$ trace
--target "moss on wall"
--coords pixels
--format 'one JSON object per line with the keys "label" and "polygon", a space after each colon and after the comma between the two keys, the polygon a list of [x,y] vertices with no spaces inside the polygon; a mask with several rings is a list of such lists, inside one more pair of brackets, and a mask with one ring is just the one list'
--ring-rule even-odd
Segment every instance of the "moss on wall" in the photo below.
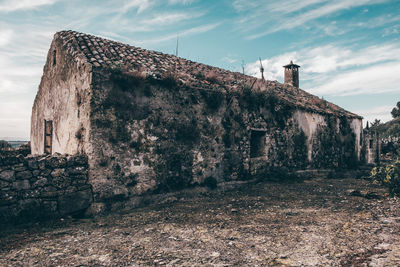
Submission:
{"label": "moss on wall", "polygon": [[[94,151],[102,151],[104,158],[110,159],[97,175],[105,175],[117,184],[128,188],[132,194],[139,194],[149,190],[159,192],[178,190],[194,184],[204,184],[206,177],[213,177],[217,182],[239,179],[248,179],[253,168],[267,170],[272,168],[281,167],[291,171],[311,167],[330,167],[345,164],[349,155],[339,156],[341,150],[354,154],[354,144],[349,122],[342,120],[340,133],[336,132],[336,117],[332,117],[332,123],[326,127],[321,127],[313,139],[313,163],[308,162],[307,137],[294,120],[295,108],[276,96],[273,92],[263,92],[248,88],[235,92],[226,92],[218,85],[214,91],[198,89],[179,83],[176,79],[172,83],[167,76],[159,79],[151,78],[138,79],[139,74],[130,75],[119,72],[112,72],[96,76],[95,84],[98,88],[94,94],[93,124],[96,129]],[[250,157],[250,133],[252,128],[265,130],[265,156],[254,161]]]}
{"label": "moss on wall", "polygon": [[313,140],[313,151],[312,166],[319,168],[353,168],[357,167],[358,162],[355,149],[355,136],[350,126],[348,119],[344,117],[339,118],[339,126],[337,129],[336,118],[332,116],[327,118],[327,126],[321,127],[318,130],[316,135]]}

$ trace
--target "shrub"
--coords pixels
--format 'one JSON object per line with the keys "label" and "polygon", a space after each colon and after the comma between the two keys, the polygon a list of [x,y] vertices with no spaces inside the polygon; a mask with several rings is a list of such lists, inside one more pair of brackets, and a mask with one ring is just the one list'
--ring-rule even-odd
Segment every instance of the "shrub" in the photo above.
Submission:
{"label": "shrub", "polygon": [[104,158],[100,158],[98,162],[99,166],[104,167],[108,166],[110,162],[110,159],[107,157],[102,157]]}
{"label": "shrub", "polygon": [[110,78],[121,90],[126,91],[133,91],[135,88],[140,87],[143,85],[146,78],[146,76],[142,73],[138,71],[129,71],[131,72],[122,71],[118,69],[115,69],[111,71],[111,76]]}
{"label": "shrub", "polygon": [[79,140],[81,140],[83,136],[83,133],[85,129],[82,127],[76,132],[75,137]]}
{"label": "shrub", "polygon": [[224,95],[222,92],[216,91],[209,91],[203,90],[205,91],[201,91],[201,93],[204,98],[206,104],[209,109],[213,111],[217,111],[220,107],[224,99]]}
{"label": "shrub", "polygon": [[210,176],[206,178],[203,183],[204,185],[205,186],[211,189],[216,189],[217,187],[217,182],[216,178],[215,178],[211,176]]}
{"label": "shrub", "polygon": [[193,153],[184,146],[180,146],[175,144],[165,143],[159,146],[156,150],[156,152],[159,156],[155,166],[155,170],[157,174],[158,187],[155,191],[156,193],[173,191],[180,190],[191,185],[192,179]]}
{"label": "shrub", "polygon": [[165,87],[171,89],[175,88],[177,84],[177,79],[176,75],[172,72],[167,72],[169,73],[165,73],[159,81],[158,79],[158,82],[160,85]]}
{"label": "shrub", "polygon": [[199,140],[200,136],[198,128],[198,124],[196,119],[192,118],[191,120],[184,120],[174,123],[172,127],[176,130],[176,140],[187,144],[191,144],[195,143]]}
{"label": "shrub", "polygon": [[394,162],[385,166],[379,167],[374,167],[371,171],[370,177],[376,182],[387,187],[388,187],[389,191],[392,195],[397,194],[395,195],[400,195],[400,160],[398,160]]}
{"label": "shrub", "polygon": [[11,146],[8,142],[4,140],[0,140],[0,150],[5,150],[11,148]]}
{"label": "shrub", "polygon": [[201,80],[205,79],[205,75],[200,71],[198,71],[195,75],[196,78]]}

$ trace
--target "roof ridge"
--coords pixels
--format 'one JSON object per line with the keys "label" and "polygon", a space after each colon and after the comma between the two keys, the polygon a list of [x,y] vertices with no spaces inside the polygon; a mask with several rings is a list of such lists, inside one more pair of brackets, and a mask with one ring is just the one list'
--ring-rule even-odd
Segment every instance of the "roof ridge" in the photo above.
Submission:
{"label": "roof ridge", "polygon": [[56,36],[60,36],[67,45],[72,47],[75,51],[75,55],[78,53],[85,57],[86,61],[97,68],[118,68],[125,67],[129,70],[142,71],[146,76],[161,79],[173,73],[180,82],[195,87],[199,87],[217,89],[222,87],[232,92],[242,90],[244,86],[252,87],[255,85],[260,91],[271,91],[277,94],[279,98],[288,102],[300,108],[326,114],[334,114],[361,118],[360,116],[345,110],[334,104],[322,99],[299,88],[297,88],[275,81],[264,81],[255,77],[238,72],[231,71],[202,63],[197,62],[174,55],[138,47],[118,41],[71,30],[64,30],[56,33]]}

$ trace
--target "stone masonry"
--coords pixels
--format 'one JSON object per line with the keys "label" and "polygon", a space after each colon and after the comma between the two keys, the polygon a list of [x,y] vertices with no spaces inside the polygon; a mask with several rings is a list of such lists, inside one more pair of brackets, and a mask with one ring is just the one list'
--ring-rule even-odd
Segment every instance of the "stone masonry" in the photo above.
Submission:
{"label": "stone masonry", "polygon": [[26,222],[77,214],[83,212],[89,207],[92,202],[92,192],[91,185],[88,184],[88,170],[87,157],[83,155],[67,156],[56,155],[52,156],[31,156],[29,157],[0,155],[0,225],[6,223],[11,223]]}

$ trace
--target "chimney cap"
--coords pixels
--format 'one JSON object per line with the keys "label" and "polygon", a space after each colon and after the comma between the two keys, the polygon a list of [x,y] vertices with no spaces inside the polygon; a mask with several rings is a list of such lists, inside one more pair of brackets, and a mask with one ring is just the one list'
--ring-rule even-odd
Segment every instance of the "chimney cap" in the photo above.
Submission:
{"label": "chimney cap", "polygon": [[291,59],[290,64],[285,65],[282,67],[286,68],[293,67],[300,68],[300,66],[296,64],[295,65]]}

